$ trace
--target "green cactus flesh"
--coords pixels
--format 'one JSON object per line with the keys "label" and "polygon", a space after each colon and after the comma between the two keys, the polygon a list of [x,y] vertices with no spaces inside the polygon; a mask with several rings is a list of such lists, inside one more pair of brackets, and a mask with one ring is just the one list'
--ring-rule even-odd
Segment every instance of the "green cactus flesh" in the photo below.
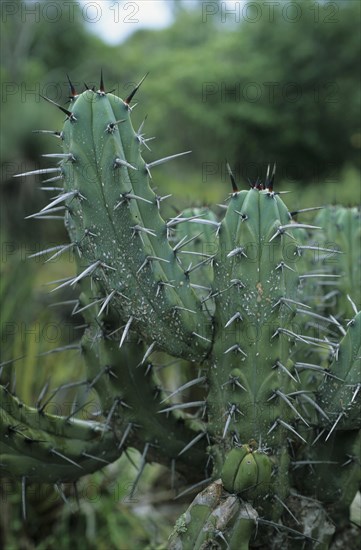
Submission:
{"label": "green cactus flesh", "polygon": [[[128,445],[140,450],[144,462],[154,461],[170,466],[196,485],[220,478],[198,495],[171,537],[171,548],[202,548],[213,543],[230,548],[248,548],[250,536],[259,515],[275,526],[287,509],[289,486],[300,485],[305,494],[316,495],[326,505],[338,499],[337,515],[345,515],[356,490],[360,472],[357,446],[360,398],[360,313],[350,323],[346,333],[338,319],[321,315],[316,296],[308,294],[305,251],[307,239],[322,226],[294,222],[281,196],[273,191],[274,174],[247,191],[238,191],[232,174],[232,191],[222,220],[208,209],[190,208],[166,222],[160,212],[163,199],[151,189],[151,170],[168,158],[146,164],[141,155],[144,138],[132,128],[130,103],[101,90],[87,90],[73,99],[60,135],[63,152],[51,156],[61,158],[55,179],[62,182],[64,188],[37,216],[49,214],[61,205],[65,206],[65,221],[77,265],[77,275],[59,285],[80,288],[79,306],[87,326],[80,346],[87,370],[86,379],[79,384],[96,391],[99,401],[99,420],[95,421],[51,416],[43,410],[28,408],[4,388],[2,395],[1,474],[54,482],[76,479],[116,459]],[[168,389],[161,369],[157,368],[152,358],[163,360],[174,356],[182,367],[182,386]],[[307,316],[316,315],[317,323],[342,327],[343,341],[311,337]],[[338,476],[335,466],[331,473],[345,485],[344,492],[337,481],[328,487],[325,464],[328,454],[338,463],[352,455],[352,467]],[[317,464],[312,484],[302,483],[298,470],[291,467],[299,459],[304,464]],[[351,269],[348,282],[355,276]],[[316,303],[316,313],[309,306]]]}

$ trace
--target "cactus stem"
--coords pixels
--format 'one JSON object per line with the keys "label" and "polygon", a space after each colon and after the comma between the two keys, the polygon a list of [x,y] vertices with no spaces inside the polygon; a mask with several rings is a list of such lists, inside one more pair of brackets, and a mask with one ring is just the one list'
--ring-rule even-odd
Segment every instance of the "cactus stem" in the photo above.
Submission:
{"label": "cactus stem", "polygon": [[158,411],[158,414],[168,412],[170,412],[174,410],[191,408],[198,407],[202,406],[203,408],[206,405],[204,401],[193,401],[195,402],[181,403],[175,404],[167,408]]}
{"label": "cactus stem", "polygon": [[61,168],[57,168],[51,167],[53,168],[48,168],[31,171],[19,174],[14,175],[13,177],[25,177],[33,175],[38,175],[50,173],[61,172]]}
{"label": "cactus stem", "polygon": [[72,464],[78,468],[83,469],[81,465],[78,464],[74,461],[64,455],[55,449],[53,447],[51,450],[50,448],[50,453],[58,456],[64,460]]}
{"label": "cactus stem", "polygon": [[130,316],[127,322],[123,331],[121,339],[119,345],[119,349],[121,348],[128,333],[131,325],[133,321],[134,317],[132,316]]}
{"label": "cactus stem", "polygon": [[39,93],[40,97],[41,97],[50,103],[55,106],[59,109],[65,114],[66,114],[68,119],[72,122],[76,122],[77,120],[75,116],[74,116],[72,112],[66,109],[52,100],[40,94]]}
{"label": "cactus stem", "polygon": [[136,93],[147,76],[148,76],[149,72],[147,72],[144,76],[129,95],[124,101],[125,104],[129,106],[129,105],[133,98]]}

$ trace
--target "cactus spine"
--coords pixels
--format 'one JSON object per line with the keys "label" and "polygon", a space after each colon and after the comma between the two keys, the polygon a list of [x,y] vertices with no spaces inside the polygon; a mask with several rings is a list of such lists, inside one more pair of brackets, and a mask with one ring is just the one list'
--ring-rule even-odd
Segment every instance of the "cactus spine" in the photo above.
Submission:
{"label": "cactus spine", "polygon": [[[248,548],[251,533],[256,523],[277,527],[286,510],[289,488],[301,482],[290,466],[295,457],[305,457],[305,464],[312,464],[319,454],[324,463],[339,436],[345,448],[337,450],[337,462],[352,454],[352,466],[343,469],[343,480],[348,488],[340,500],[337,513],[345,516],[360,477],[355,434],[359,427],[360,313],[351,322],[341,343],[310,337],[304,319],[310,309],[299,290],[304,262],[301,235],[321,229],[318,225],[297,223],[273,186],[275,173],[268,170],[264,184],[255,183],[249,191],[239,191],[231,171],[232,190],[224,217],[220,221],[208,210],[189,210],[165,222],[159,211],[164,198],[155,194],[150,185],[154,167],[179,155],[146,163],[140,154],[145,138],[131,126],[131,96],[125,100],[105,92],[102,78],[99,91],[87,90],[79,95],[74,92],[70,111],[62,109],[68,117],[60,134],[63,152],[49,155],[60,160],[58,167],[48,169],[63,186],[61,192],[35,216],[40,217],[65,207],[65,220],[79,273],[59,286],[80,287],[80,304],[87,326],[81,347],[87,366],[87,379],[79,383],[97,391],[103,422],[80,421],[76,418],[51,418],[41,409],[32,410],[32,419],[25,418],[26,407],[4,390],[10,405],[4,407],[2,436],[6,451],[0,462],[5,474],[11,472],[24,479],[40,479],[55,482],[74,479],[116,458],[127,445],[140,449],[143,461],[163,462],[197,484],[213,482],[198,495],[172,536],[171,548],[200,548],[216,539],[222,548]],[[152,358],[159,351],[188,362],[191,375],[183,385],[169,395],[156,374]],[[322,464],[317,479],[318,497],[328,505],[330,498]],[[320,366],[304,360],[304,349],[312,347],[312,360],[325,363],[324,354],[332,350],[333,364]],[[178,401],[183,392],[197,389],[198,398]],[[29,447],[22,434],[11,427],[21,424],[31,439]],[[307,534],[289,528],[287,533],[309,540]],[[320,447],[309,445],[322,429]],[[311,367],[323,376],[316,381],[308,374]],[[305,484],[301,488],[308,495],[315,489]],[[43,472],[35,465],[46,464]]]}

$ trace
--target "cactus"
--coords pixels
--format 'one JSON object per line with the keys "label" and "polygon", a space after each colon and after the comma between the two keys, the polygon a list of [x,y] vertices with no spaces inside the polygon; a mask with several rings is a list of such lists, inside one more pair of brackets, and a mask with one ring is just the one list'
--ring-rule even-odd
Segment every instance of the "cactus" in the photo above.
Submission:
{"label": "cactus", "polygon": [[[88,369],[86,379],[78,382],[86,392],[95,388],[99,401],[99,420],[79,419],[76,413],[65,418],[46,414],[46,404],[56,393],[32,410],[3,388],[1,441],[4,445],[0,461],[2,474],[19,476],[25,484],[37,479],[57,483],[74,480],[114,460],[129,445],[143,453],[138,480],[146,462],[157,461],[182,474],[195,487],[205,487],[177,523],[169,548],[202,548],[216,543],[221,548],[248,548],[256,531],[259,542],[269,535],[268,530],[280,530],[297,545],[316,540],[327,549],[331,534],[323,532],[323,521],[318,522],[311,537],[301,521],[293,527],[295,505],[289,494],[297,486],[299,507],[308,495],[320,499],[319,509],[347,522],[348,508],[356,493],[360,475],[358,449],[360,422],[360,313],[348,325],[341,341],[310,337],[305,319],[313,315],[326,326],[337,321],[312,312],[300,288],[305,247],[302,235],[321,231],[321,226],[296,222],[284,202],[274,189],[275,169],[268,169],[264,183],[257,182],[248,190],[240,191],[229,167],[232,191],[222,220],[206,209],[190,209],[165,222],[160,212],[164,198],[152,191],[153,168],[184,153],[146,163],[140,153],[146,142],[141,128],[135,133],[131,123],[131,101],[138,87],[125,101],[105,91],[103,77],[98,91],[88,89],[78,95],[73,86],[70,110],[59,107],[67,117],[61,132],[53,132],[62,144],[62,152],[44,156],[60,160],[56,167],[38,171],[62,189],[35,217],[42,218],[62,209],[71,243],[56,248],[55,255],[72,248],[77,264],[77,274],[56,287],[80,288],[79,306],[87,325],[80,347]],[[185,383],[168,392],[152,358],[170,355],[187,365]],[[303,482],[299,467],[313,467],[313,483]],[[305,359],[305,349],[311,349],[311,358],[323,360],[322,366]],[[197,396],[189,401],[180,398],[185,391]]]}

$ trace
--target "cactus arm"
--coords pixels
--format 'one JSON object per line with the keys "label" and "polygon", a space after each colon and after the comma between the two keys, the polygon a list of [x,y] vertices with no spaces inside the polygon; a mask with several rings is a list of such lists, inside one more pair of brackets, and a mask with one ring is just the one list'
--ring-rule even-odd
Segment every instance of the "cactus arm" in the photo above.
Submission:
{"label": "cactus arm", "polygon": [[27,406],[11,394],[4,388],[0,386],[1,404],[1,415],[0,434],[1,440],[0,471],[2,476],[14,475],[19,476],[24,476],[30,481],[37,481],[53,483],[61,481],[73,481],[86,474],[91,473],[103,467],[107,463],[117,458],[116,439],[112,430],[104,430],[102,423],[52,415]]}
{"label": "cactus arm", "polygon": [[169,550],[200,550],[215,545],[219,548],[228,548],[232,550],[248,550],[250,539],[254,530],[257,514],[250,504],[240,502],[238,498],[223,491],[221,483],[218,479],[197,495],[187,510],[178,521],[170,537]]}
{"label": "cactus arm", "polygon": [[318,403],[331,419],[332,423],[326,421],[325,418],[320,418],[321,424],[331,430],[338,429],[354,430],[361,427],[361,339],[361,312],[359,312],[349,324],[347,332],[340,344],[329,370],[333,377],[326,376],[318,391]]}
{"label": "cactus arm", "polygon": [[147,348],[132,331],[120,349],[117,336],[113,334],[118,324],[117,313],[110,307],[99,315],[102,305],[93,303],[98,294],[99,288],[93,283],[83,281],[81,301],[83,307],[92,303],[92,307],[81,311],[88,326],[83,338],[81,347],[87,370],[88,383],[96,390],[99,398],[99,407],[106,424],[111,426],[118,438],[117,446],[119,455],[124,448],[131,446],[142,452],[145,444],[148,444],[147,462],[155,461],[170,467],[173,461],[174,467],[180,474],[187,474],[187,479],[198,481],[202,478],[207,459],[206,442],[200,439],[186,453],[180,453],[198,434],[194,427],[198,430],[202,429],[202,422],[190,424],[187,419],[176,417],[174,413],[163,414],[162,389],[154,379],[154,368],[149,359],[143,361]]}
{"label": "cactus arm", "polygon": [[[215,366],[209,371],[213,381],[210,387],[209,406],[212,428],[223,441],[226,435],[234,432],[242,443],[262,437],[262,444],[277,447],[277,441],[283,441],[285,430],[279,420],[288,423],[295,418],[294,412],[285,399],[275,392],[280,391],[284,397],[295,387],[292,378],[284,371],[293,368],[288,360],[292,343],[287,331],[294,316],[294,307],[284,303],[285,299],[295,300],[298,281],[295,255],[296,243],[287,235],[293,228],[283,231],[283,226],[289,223],[288,210],[278,196],[265,192],[252,189],[233,196],[220,229],[219,253],[215,256],[214,280],[217,330],[222,333],[222,338],[217,339],[214,348]],[[236,405],[233,413],[224,406],[228,403]],[[226,427],[227,416],[231,419]],[[284,367],[278,369],[278,362]]]}
{"label": "cactus arm", "polygon": [[[68,119],[63,127],[64,152],[71,154],[75,161],[62,161],[61,167],[64,179],[65,203],[73,223],[77,228],[77,240],[85,267],[83,274],[99,278],[107,294],[116,291],[112,302],[113,306],[122,311],[124,320],[132,317],[133,325],[141,331],[149,342],[156,341],[158,347],[178,356],[201,360],[205,352],[206,340],[197,338],[193,333],[204,335],[207,319],[199,300],[193,291],[167,240],[167,228],[158,211],[156,197],[148,183],[148,167],[140,156],[138,139],[131,125],[128,106],[110,93],[106,97],[87,90],[75,101],[72,112],[76,120]],[[162,293],[157,293],[158,283],[174,280],[173,287],[164,287]],[[124,119],[111,133],[107,131],[108,123]],[[128,300],[124,301],[120,294],[126,295]]]}
{"label": "cactus arm", "polygon": [[351,318],[355,312],[347,296],[351,297],[357,308],[361,309],[361,288],[359,282],[361,278],[361,212],[359,208],[347,208],[340,206],[330,206],[325,208],[317,215],[315,223],[322,226],[324,231],[318,243],[322,246],[339,249],[342,253],[336,257],[317,253],[317,257],[323,269],[338,276],[335,286],[335,296],[330,300],[324,301],[324,307],[333,313]]}

